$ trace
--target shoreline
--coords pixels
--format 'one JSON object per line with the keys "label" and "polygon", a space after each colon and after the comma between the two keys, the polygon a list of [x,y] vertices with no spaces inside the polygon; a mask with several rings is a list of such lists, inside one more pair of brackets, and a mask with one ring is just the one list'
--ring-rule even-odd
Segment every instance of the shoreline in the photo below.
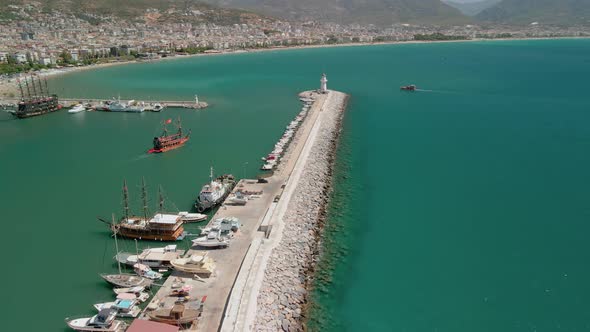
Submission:
{"label": "shoreline", "polygon": [[[164,61],[170,61],[189,58],[241,54],[306,49],[329,48],[366,46],[394,45],[417,44],[463,43],[474,42],[491,42],[541,40],[590,39],[590,37],[575,37],[549,37],[503,38],[498,38],[494,39],[484,38],[479,38],[460,40],[419,41],[415,40],[375,42],[367,43],[360,42],[354,43],[329,44],[313,45],[303,45],[279,47],[245,49],[222,51],[210,53],[202,53],[187,55],[181,55],[144,61],[136,61],[138,60],[105,63],[86,66],[74,67],[69,67],[33,72],[42,77],[55,77],[90,70],[97,70],[105,68],[124,65],[143,64]],[[0,101],[5,100],[13,100],[18,99],[19,93],[15,78],[10,81],[0,78]],[[14,94],[14,97],[9,96]]]}

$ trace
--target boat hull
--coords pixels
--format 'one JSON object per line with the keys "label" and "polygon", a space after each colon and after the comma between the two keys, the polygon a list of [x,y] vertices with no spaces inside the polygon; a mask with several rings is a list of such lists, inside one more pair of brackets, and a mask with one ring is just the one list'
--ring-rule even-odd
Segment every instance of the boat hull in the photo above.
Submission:
{"label": "boat hull", "polygon": [[163,234],[161,233],[152,233],[148,231],[132,230],[121,227],[118,230],[118,235],[123,237],[141,240],[166,241],[173,241],[182,240],[184,237],[184,228],[181,227],[172,233]]}
{"label": "boat hull", "polygon": [[162,153],[179,148],[185,144],[189,139],[189,137],[184,137],[180,139],[178,143],[158,149],[153,148],[149,150],[148,151],[149,154],[156,153]]}
{"label": "boat hull", "polygon": [[124,323],[120,321],[115,321],[108,327],[85,326],[91,318],[79,318],[81,319],[66,320],[66,324],[72,329],[78,331],[93,331],[110,332],[114,332],[123,331],[125,327]]}
{"label": "boat hull", "polygon": [[126,288],[139,286],[148,287],[154,282],[148,279],[133,275],[119,275],[101,274],[100,276],[106,281],[111,284],[117,287]]}

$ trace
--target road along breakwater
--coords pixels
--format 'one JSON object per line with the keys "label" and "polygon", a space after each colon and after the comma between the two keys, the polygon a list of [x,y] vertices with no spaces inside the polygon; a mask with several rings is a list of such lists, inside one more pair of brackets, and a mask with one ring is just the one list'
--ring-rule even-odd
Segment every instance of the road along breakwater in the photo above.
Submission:
{"label": "road along breakwater", "polygon": [[[279,167],[277,172],[289,171],[280,200],[269,211],[262,222],[261,229],[266,230],[266,236],[249,249],[231,294],[221,331],[240,331],[244,330],[261,331],[299,331],[303,329],[308,290],[313,272],[313,267],[319,251],[319,236],[321,232],[331,184],[331,172],[341,127],[341,122],[348,98],[346,94],[335,91],[330,91],[316,99],[312,108],[314,116],[309,134],[295,137],[294,149],[287,152],[289,160],[285,168]],[[304,98],[314,92],[305,92],[300,96]],[[289,163],[296,163],[290,167]]]}

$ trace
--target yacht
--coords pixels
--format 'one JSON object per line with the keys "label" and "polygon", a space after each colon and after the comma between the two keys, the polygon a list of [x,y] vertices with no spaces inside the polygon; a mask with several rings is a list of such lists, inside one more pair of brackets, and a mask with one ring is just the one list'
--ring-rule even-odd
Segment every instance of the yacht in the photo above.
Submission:
{"label": "yacht", "polygon": [[206,253],[197,253],[199,254],[194,254],[186,258],[180,258],[172,261],[171,263],[174,268],[179,271],[196,274],[200,276],[209,277],[213,272],[215,267],[214,263],[212,259],[208,257]]}
{"label": "yacht", "polygon": [[78,113],[84,111],[85,109],[84,105],[80,104],[77,104],[69,110],[68,109],[68,113]]}
{"label": "yacht", "polygon": [[206,214],[196,213],[191,213],[184,211],[183,212],[179,212],[179,216],[180,216],[182,221],[186,223],[191,222],[198,222],[203,221],[207,219],[207,215]]}
{"label": "yacht", "polygon": [[66,324],[71,328],[77,331],[90,331],[113,332],[124,331],[126,325],[122,322],[115,319],[117,314],[117,310],[107,309],[103,309],[96,315],[92,317],[84,318],[72,319],[66,318]]}
{"label": "yacht", "polygon": [[112,309],[117,312],[116,316],[124,318],[134,318],[138,316],[141,310],[137,305],[139,301],[136,299],[117,299],[116,301],[103,303],[94,304],[94,307],[99,311],[106,309]]}
{"label": "yacht", "polygon": [[212,230],[205,236],[194,239],[192,242],[194,246],[197,246],[209,248],[225,248],[229,246],[229,238],[221,236],[221,230]]}

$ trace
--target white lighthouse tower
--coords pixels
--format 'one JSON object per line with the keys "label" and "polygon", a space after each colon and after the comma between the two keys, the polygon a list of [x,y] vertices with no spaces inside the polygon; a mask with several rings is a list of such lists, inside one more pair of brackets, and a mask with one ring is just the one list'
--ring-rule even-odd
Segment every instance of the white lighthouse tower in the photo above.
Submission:
{"label": "white lighthouse tower", "polygon": [[320,93],[324,94],[328,92],[327,87],[327,83],[328,81],[325,73],[323,73],[320,81],[321,83],[320,89]]}

